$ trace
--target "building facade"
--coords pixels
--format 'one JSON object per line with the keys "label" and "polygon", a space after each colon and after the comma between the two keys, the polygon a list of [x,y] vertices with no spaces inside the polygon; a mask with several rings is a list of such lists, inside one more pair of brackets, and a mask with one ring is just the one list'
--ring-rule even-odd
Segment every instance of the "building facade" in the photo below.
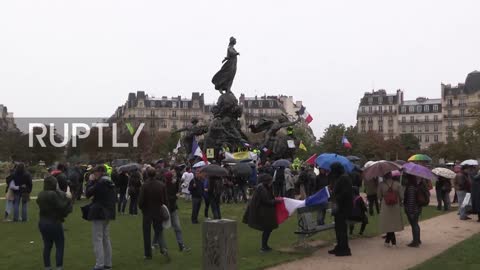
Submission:
{"label": "building facade", "polygon": [[371,132],[377,132],[384,135],[384,139],[392,139],[399,135],[398,126],[398,107],[403,101],[403,91],[399,90],[394,94],[388,94],[385,90],[381,89],[381,90],[365,93],[361,100],[357,113],[357,122],[358,132],[362,133]]}
{"label": "building facade", "polygon": [[442,104],[444,111],[443,115],[446,138],[455,138],[459,129],[463,126],[469,126],[474,124],[478,117],[475,112],[480,105],[480,71],[475,71],[468,74],[465,83],[460,83],[456,86],[441,84]]}
{"label": "building facade", "polygon": [[8,111],[7,107],[2,104],[0,104],[0,131],[16,131],[17,129],[16,125],[14,120],[13,113],[9,112]]}
{"label": "building facade", "polygon": [[[137,125],[141,122],[146,123],[145,130],[169,131],[179,129],[186,127],[190,124],[192,118],[197,118],[200,124],[206,125],[213,116],[211,112],[212,105],[205,104],[204,95],[194,91],[190,99],[180,97],[182,96],[169,98],[165,96],[158,98],[147,95],[143,90],[136,93],[130,93],[128,99],[124,105],[118,107],[110,121],[128,121],[133,125]],[[243,94],[240,94],[239,103],[243,110],[241,121],[243,131],[248,132],[248,126],[256,124],[260,119],[264,119],[276,121],[282,114],[293,120],[297,118],[296,113],[302,106],[302,101],[295,102],[291,96],[263,96],[247,97]],[[312,140],[316,140],[310,127],[302,122],[302,126],[308,132],[305,132],[311,136]]]}
{"label": "building facade", "polygon": [[442,99],[429,99],[424,97],[420,97],[415,100],[405,100],[400,104],[398,112],[399,134],[413,134],[418,138],[421,148],[424,149],[428,148],[433,143],[443,142],[444,140],[442,124],[443,117],[442,112]]}
{"label": "building facade", "polygon": [[197,118],[200,124],[206,124],[211,117],[210,110],[211,106],[205,104],[204,99],[204,95],[197,92],[192,93],[191,99],[183,98],[181,96],[169,98],[165,96],[158,98],[147,95],[143,90],[136,93],[130,93],[127,102],[122,106],[118,107],[115,113],[112,117],[115,121],[123,120],[127,120],[136,126],[140,122],[146,123],[145,130],[169,131],[182,128],[188,126],[193,118]]}

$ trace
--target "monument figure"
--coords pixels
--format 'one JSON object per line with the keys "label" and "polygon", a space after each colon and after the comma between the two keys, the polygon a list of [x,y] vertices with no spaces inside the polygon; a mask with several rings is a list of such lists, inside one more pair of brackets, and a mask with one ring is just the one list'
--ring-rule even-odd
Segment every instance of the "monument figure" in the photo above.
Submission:
{"label": "monument figure", "polygon": [[185,132],[185,133],[182,139],[182,144],[185,150],[186,156],[187,160],[192,151],[193,139],[195,136],[199,136],[204,134],[208,132],[208,127],[204,125],[198,125],[199,120],[196,118],[192,118],[191,123],[192,125],[183,128],[175,131],[174,133]]}
{"label": "monument figure", "polygon": [[227,51],[227,55],[222,62],[223,64],[220,70],[214,75],[211,82],[215,85],[215,89],[220,91],[221,94],[231,92],[232,84],[236,73],[237,65],[237,57],[239,54],[234,47],[236,43],[236,39],[231,36]]}

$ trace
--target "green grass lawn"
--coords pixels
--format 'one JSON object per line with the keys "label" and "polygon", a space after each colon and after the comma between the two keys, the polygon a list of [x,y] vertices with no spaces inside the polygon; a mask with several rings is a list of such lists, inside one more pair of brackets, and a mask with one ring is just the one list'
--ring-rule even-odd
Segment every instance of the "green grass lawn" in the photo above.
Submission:
{"label": "green grass lawn", "polygon": [[480,234],[477,234],[457,244],[435,257],[411,269],[414,270],[443,270],[456,269],[454,270],[480,269],[480,258],[479,254],[480,242]]}
{"label": "green grass lawn", "polygon": [[[201,269],[202,244],[201,225],[192,225],[190,221],[191,205],[180,198],[179,202],[181,222],[185,241],[193,250],[187,254],[179,253],[173,230],[169,229],[165,233],[166,238],[172,258],[172,262],[168,264],[160,254],[155,254],[152,261],[143,261],[143,242],[141,216],[117,216],[116,220],[111,223],[111,235],[113,254],[113,264],[115,269],[156,269],[160,266],[164,269]],[[25,223],[0,223],[0,229],[2,237],[0,269],[20,269],[25,270],[42,269],[42,240],[37,227],[38,217],[38,207],[33,199],[29,205],[29,221]],[[93,268],[94,258],[91,241],[91,227],[90,223],[81,219],[80,206],[86,203],[86,199],[76,204],[73,212],[67,219],[65,223],[66,232],[65,265],[66,269],[80,270]],[[261,232],[249,228],[245,224],[238,222],[238,242],[239,252],[238,257],[239,269],[258,269],[297,259],[309,255],[311,251],[300,250],[294,253],[288,253],[277,251],[265,254],[259,253]],[[296,228],[296,216],[293,216],[272,233],[270,243],[274,250],[290,246],[298,240],[294,232]],[[233,205],[221,205],[222,217],[235,220],[241,221],[245,208],[245,204]],[[378,235],[378,226],[376,216],[370,218],[370,223],[367,227],[364,238]],[[333,244],[335,238],[334,231],[327,231],[318,234],[310,239],[321,239]],[[442,213],[430,207],[425,209],[422,215],[422,219],[427,219]],[[39,182],[34,184],[34,191],[39,191],[43,183]],[[359,230],[358,225],[355,234]],[[54,258],[52,253],[52,263]]]}

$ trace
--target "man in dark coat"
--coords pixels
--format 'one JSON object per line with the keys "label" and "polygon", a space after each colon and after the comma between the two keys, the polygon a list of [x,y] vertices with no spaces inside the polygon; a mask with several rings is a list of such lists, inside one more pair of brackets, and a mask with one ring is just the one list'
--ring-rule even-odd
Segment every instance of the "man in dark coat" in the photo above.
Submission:
{"label": "man in dark coat", "polygon": [[188,188],[192,198],[192,213],[191,218],[192,224],[198,224],[198,215],[201,207],[202,199],[203,201],[204,186],[203,182],[204,180],[204,176],[200,169],[195,170],[195,177],[190,183]]}
{"label": "man in dark coat", "polygon": [[166,187],[168,203],[168,207],[170,214],[171,223],[174,230],[179,249],[182,252],[187,252],[191,250],[184,243],[180,222],[178,206],[177,201],[177,196],[179,189],[179,187],[176,182],[177,180],[173,178],[173,174],[169,171],[164,174],[164,178],[166,182]]}
{"label": "man in dark coat", "polygon": [[67,169],[65,164],[61,164],[61,163],[57,165],[57,171],[54,171],[53,175],[56,177],[60,191],[67,192],[68,187],[69,183],[66,173]]}
{"label": "man in dark coat", "polygon": [[93,180],[88,183],[86,190],[86,198],[93,198],[88,214],[88,220],[92,221],[93,246],[96,259],[94,270],[107,269],[111,269],[112,265],[112,255],[110,238],[109,233],[109,222],[115,219],[116,210],[115,212],[116,196],[115,185],[107,175],[106,172],[106,168],[102,165],[98,165],[93,171],[94,176]]}
{"label": "man in dark coat", "polygon": [[116,176],[117,182],[116,184],[119,195],[118,205],[118,209],[117,209],[120,214],[125,214],[125,210],[127,203],[127,199],[126,195],[127,189],[129,182],[129,177],[127,173],[123,171]]}
{"label": "man in dark coat", "polygon": [[472,201],[472,211],[475,213],[477,213],[478,219],[477,221],[480,222],[480,174],[478,174],[473,178],[471,191]]}
{"label": "man in dark coat", "polygon": [[263,174],[259,176],[260,183],[256,188],[249,204],[243,218],[243,222],[251,228],[262,231],[262,241],[261,252],[268,252],[272,250],[268,245],[268,240],[272,231],[278,227],[276,216],[275,203],[277,202],[273,194],[272,184],[273,180],[271,175],[267,174]]}
{"label": "man in dark coat", "polygon": [[[158,240],[160,244],[164,244],[162,233],[163,228],[162,223],[165,219],[162,209],[164,205],[168,206],[167,191],[164,183],[155,179],[156,175],[156,172],[154,168],[148,168],[147,173],[148,179],[142,187],[140,191],[139,200],[139,207],[142,211],[143,215],[143,227],[144,249],[144,253],[145,259],[149,260],[152,258],[151,231],[152,225],[156,235],[160,237]],[[169,258],[165,245],[161,249],[162,254]]]}
{"label": "man in dark coat", "polygon": [[28,217],[27,215],[28,203],[30,199],[30,195],[33,186],[32,182],[32,178],[30,174],[26,169],[24,163],[18,163],[15,169],[14,178],[14,185],[17,189],[14,189],[14,203],[13,207],[14,217],[14,222],[20,221],[19,217],[20,213],[20,204],[22,204],[21,219],[22,222],[26,222]]}
{"label": "man in dark coat", "polygon": [[330,167],[330,172],[329,176],[333,181],[334,186],[333,191],[333,198],[335,203],[334,214],[335,228],[337,243],[334,249],[328,252],[337,256],[351,256],[351,252],[348,243],[347,220],[352,211],[353,203],[353,192],[351,179],[347,173],[346,175],[343,165],[337,162],[332,164]]}

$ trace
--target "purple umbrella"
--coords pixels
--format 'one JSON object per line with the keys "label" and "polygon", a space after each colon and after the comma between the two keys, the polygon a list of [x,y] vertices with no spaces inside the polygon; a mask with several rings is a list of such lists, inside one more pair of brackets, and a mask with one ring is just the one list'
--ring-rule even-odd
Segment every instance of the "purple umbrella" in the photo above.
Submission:
{"label": "purple umbrella", "polygon": [[431,170],[421,165],[409,162],[409,163],[404,164],[402,168],[405,173],[413,175],[422,178],[433,181],[437,179],[437,176],[431,172]]}

